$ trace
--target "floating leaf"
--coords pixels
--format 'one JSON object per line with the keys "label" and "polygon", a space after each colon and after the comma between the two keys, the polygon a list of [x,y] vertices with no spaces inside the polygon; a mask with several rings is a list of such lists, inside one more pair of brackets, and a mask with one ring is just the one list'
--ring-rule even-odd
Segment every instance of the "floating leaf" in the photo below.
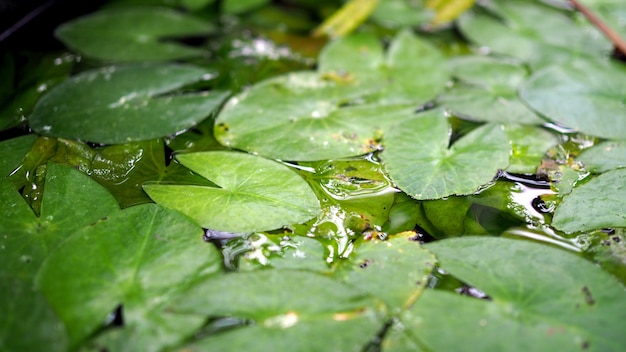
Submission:
{"label": "floating leaf", "polygon": [[[333,159],[364,154],[376,150],[376,140],[394,123],[409,116],[416,105],[422,104],[442,90],[448,77],[446,65],[441,54],[434,48],[420,40],[405,30],[396,36],[388,51],[387,57],[383,57],[380,45],[369,35],[357,35],[344,38],[330,44],[321,54],[319,73],[309,72],[298,72],[261,82],[241,94],[230,99],[216,119],[216,138],[224,145],[282,160],[314,160]],[[420,79],[415,79],[413,75],[420,75]]]}
{"label": "floating leaf", "polygon": [[[473,10],[465,13],[458,21],[459,26],[464,35],[472,41],[488,49],[498,53],[515,57],[532,63],[535,67],[558,62],[570,62],[573,57],[585,55],[600,55],[610,47],[608,42],[603,39],[598,40],[599,34],[594,36],[593,31],[578,25],[566,16],[564,12],[534,1],[515,0],[488,2],[486,7],[475,6]],[[541,21],[536,20],[541,17]]]}
{"label": "floating leaf", "polygon": [[128,208],[76,233],[69,238],[47,259],[38,277],[38,284],[45,296],[64,322],[74,345],[95,331],[104,322],[104,318],[119,305],[123,303],[124,329],[134,331],[126,340],[128,350],[134,350],[133,346],[143,349],[155,351],[179,341],[190,334],[202,324],[202,319],[172,315],[163,311],[163,303],[168,301],[177,293],[184,290],[190,282],[221,271],[221,257],[214,246],[202,242],[202,230],[182,214],[153,204],[147,204]]}
{"label": "floating leaf", "polygon": [[184,154],[176,157],[185,166],[219,186],[211,187],[184,185],[145,185],[144,189],[154,201],[167,207],[179,210],[192,218],[203,227],[228,232],[249,232],[274,229],[291,224],[303,222],[316,216],[320,210],[319,203],[307,183],[294,172],[285,166],[273,161],[244,153],[218,151]]}
{"label": "floating leaf", "polygon": [[453,76],[460,80],[453,88],[439,98],[441,104],[456,115],[478,121],[505,123],[534,124],[541,124],[546,122],[526,106],[518,97],[518,86],[523,82],[527,75],[526,69],[520,65],[513,62],[486,57],[472,56],[474,57],[465,57],[454,61],[453,70]]}
{"label": "floating leaf", "polygon": [[435,263],[435,258],[432,253],[424,249],[415,241],[410,238],[416,235],[413,231],[396,235],[385,241],[375,238],[368,241],[363,241],[350,255],[348,259],[341,259],[335,263],[337,269],[332,275],[353,286],[380,298],[387,306],[391,314],[397,314],[412,305],[422,292],[426,284],[430,273]]}
{"label": "floating leaf", "polygon": [[520,94],[524,101],[544,116],[560,124],[587,134],[605,138],[622,139],[626,134],[626,126],[624,98],[626,94],[626,87],[623,83],[626,79],[626,69],[616,64],[607,64],[595,61],[579,60],[568,65],[552,66],[534,73],[528,81],[521,87]]}
{"label": "floating leaf", "polygon": [[556,208],[552,223],[555,228],[568,233],[615,227],[626,227],[626,169],[623,168],[607,172],[573,189],[569,195],[565,196],[561,204]]}
{"label": "floating leaf", "polygon": [[490,124],[477,128],[453,144],[449,147],[450,126],[439,110],[432,113],[426,113],[406,120],[398,124],[384,137],[385,152],[381,155],[391,177],[397,186],[412,197],[418,199],[435,199],[457,194],[457,195],[473,193],[481,186],[491,181],[496,174],[497,170],[506,168],[509,162],[510,146],[501,126]]}
{"label": "floating leaf", "polygon": [[320,274],[304,271],[274,269],[230,274],[214,279],[206,280],[195,286],[174,303],[171,309],[176,312],[200,314],[212,317],[230,317],[253,323],[215,333],[183,348],[188,351],[223,350],[254,351],[319,351],[331,349],[339,351],[361,351],[384,325],[382,302],[352,287]]}
{"label": "floating leaf", "polygon": [[74,231],[94,223],[102,218],[114,213],[119,209],[116,201],[107,191],[87,176],[71,168],[51,163],[47,167],[45,186],[40,216],[36,216],[20,195],[6,179],[0,180],[1,191],[0,232],[4,234],[0,239],[0,244],[3,249],[3,264],[0,272],[8,272],[25,279],[30,280],[50,251],[54,249]]}
{"label": "floating leaf", "polygon": [[23,160],[26,154],[31,148],[37,138],[35,135],[27,135],[0,142],[0,176],[7,176],[17,168]]}
{"label": "floating leaf", "polygon": [[576,159],[582,162],[587,170],[597,173],[600,173],[619,168],[626,167],[626,141],[606,141],[584,150]]}
{"label": "floating leaf", "polygon": [[39,100],[29,120],[31,128],[42,134],[107,144],[125,143],[130,141],[145,140],[165,136],[189,128],[206,117],[221,104],[228,94],[220,91],[179,95],[167,94],[185,85],[202,80],[210,73],[203,69],[187,65],[165,64],[142,65],[112,66],[84,72],[63,82]]}
{"label": "floating leaf", "polygon": [[501,238],[481,237],[467,237],[438,241],[425,246],[437,256],[441,268],[472,286],[482,290],[490,297],[487,301],[435,290],[427,290],[410,310],[400,317],[406,336],[425,349],[446,351],[463,350],[468,346],[475,350],[488,351],[567,350],[620,351],[626,342],[620,322],[626,319],[626,312],[623,308],[626,297],[626,290],[612,276],[591,263],[571,253],[536,243]]}
{"label": "floating leaf", "polygon": [[174,42],[163,40],[180,37],[203,34],[207,34],[213,31],[213,27],[208,23],[190,16],[171,9],[155,7],[121,7],[102,10],[66,23],[57,28],[55,35],[67,46],[85,55],[103,60],[124,61],[163,61],[179,59],[202,55],[203,50]]}

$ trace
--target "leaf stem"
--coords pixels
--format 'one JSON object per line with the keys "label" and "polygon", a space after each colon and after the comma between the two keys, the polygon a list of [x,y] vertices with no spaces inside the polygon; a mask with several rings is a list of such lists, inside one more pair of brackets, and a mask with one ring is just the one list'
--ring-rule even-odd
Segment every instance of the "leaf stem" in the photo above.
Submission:
{"label": "leaf stem", "polygon": [[591,22],[612,42],[616,49],[620,51],[622,54],[626,55],[626,42],[613,30],[597,16],[593,12],[583,5],[576,0],[569,0],[569,2]]}

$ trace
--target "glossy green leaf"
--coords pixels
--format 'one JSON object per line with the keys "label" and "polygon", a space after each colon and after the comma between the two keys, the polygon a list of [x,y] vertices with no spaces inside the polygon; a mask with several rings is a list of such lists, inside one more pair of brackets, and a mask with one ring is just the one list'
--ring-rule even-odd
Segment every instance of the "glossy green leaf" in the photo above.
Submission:
{"label": "glossy green leaf", "polygon": [[581,161],[587,170],[597,173],[600,173],[619,168],[626,167],[626,141],[605,141],[585,150],[578,156],[577,160]]}
{"label": "glossy green leaf", "polygon": [[[398,34],[384,57],[379,43],[369,35],[355,35],[330,43],[321,54],[318,73],[310,72],[296,72],[259,83],[229,101],[216,119],[216,137],[224,145],[282,160],[323,160],[359,155],[376,150],[376,140],[392,125],[410,115],[415,106],[435,97],[443,88],[448,78],[447,68],[442,56],[436,49],[404,30]],[[422,79],[413,79],[417,73]]]}
{"label": "glossy green leaf", "polygon": [[574,188],[570,194],[566,196],[556,209],[553,217],[552,226],[567,233],[614,227],[626,227],[626,169],[622,168],[604,173],[586,183]]}
{"label": "glossy green leaf", "polygon": [[622,38],[626,38],[626,24],[623,20],[626,16],[626,7],[623,1],[617,0],[584,0],[583,4],[592,10],[596,16],[600,17],[610,28],[618,33]]}
{"label": "glossy green leaf", "polygon": [[429,275],[435,263],[435,258],[432,253],[424,249],[415,241],[410,239],[416,234],[412,232],[405,232],[394,236],[384,241],[374,238],[360,244],[350,255],[348,259],[339,260],[335,263],[336,269],[332,275],[353,286],[380,298],[387,306],[391,314],[397,314],[411,306],[421,294],[428,280]]}
{"label": "glossy green leaf", "polygon": [[13,276],[11,272],[0,272],[0,279],[2,283],[0,287],[0,310],[2,314],[0,318],[0,351],[32,351],[43,350],[57,352],[67,351],[68,345],[68,338],[63,324],[54,312],[42,294],[33,289],[33,283]]}
{"label": "glossy green leaf", "polygon": [[207,34],[213,31],[213,26],[206,22],[174,10],[160,7],[122,7],[102,10],[86,16],[75,19],[58,27],[54,34],[69,47],[87,56],[103,60],[124,61],[165,61],[185,58],[202,55],[203,50],[174,42],[172,38],[203,34]]}
{"label": "glossy green leaf", "polygon": [[605,138],[622,139],[626,134],[626,119],[622,118],[626,110],[624,100],[626,96],[626,87],[622,84],[626,78],[626,69],[616,64],[606,64],[598,62],[581,60],[569,65],[548,67],[535,73],[521,88],[520,93],[523,100],[540,113],[550,119],[565,126],[587,134]]}
{"label": "glossy green leaf", "polygon": [[0,142],[0,176],[7,176],[19,167],[25,156],[33,145],[37,137],[34,135],[25,135]]}
{"label": "glossy green leaf", "polygon": [[205,79],[211,73],[195,66],[170,64],[111,66],[84,72],[69,79],[60,84],[39,100],[29,120],[30,127],[42,134],[71,139],[80,139],[92,142],[112,144],[151,139],[172,134],[191,127],[217,109],[228,93],[217,91],[188,94],[170,94],[185,85]]}
{"label": "glossy green leaf", "polygon": [[479,187],[491,181],[496,174],[497,170],[506,168],[509,162],[510,146],[501,126],[490,124],[479,127],[457,141],[449,147],[450,126],[440,111],[415,116],[400,123],[384,137],[385,152],[381,155],[391,177],[397,186],[412,197],[418,199],[435,199],[453,195],[469,194],[477,191]]}
{"label": "glossy green leaf", "polygon": [[148,204],[128,208],[76,233],[69,238],[48,258],[38,276],[38,285],[65,324],[74,345],[96,331],[104,322],[104,318],[122,303],[125,329],[134,332],[126,337],[127,350],[134,350],[134,346],[153,351],[177,342],[189,335],[202,324],[202,320],[191,317],[171,315],[163,310],[163,304],[188,286],[190,282],[221,271],[221,257],[213,245],[202,242],[202,230],[186,217],[179,213],[153,204]]}
{"label": "glossy green leaf", "polygon": [[227,232],[249,232],[274,229],[294,223],[304,222],[316,216],[320,210],[317,198],[303,179],[287,167],[276,162],[248,154],[233,152],[218,151],[178,155],[177,159],[185,166],[219,186],[211,187],[184,185],[145,185],[144,189],[154,201],[166,207],[176,209],[188,215],[203,227]]}
{"label": "glossy green leaf", "polygon": [[44,259],[73,232],[119,210],[117,203],[103,188],[83,174],[71,168],[48,163],[40,217],[36,216],[13,186],[4,178],[0,179],[0,247],[2,254],[2,264],[0,268],[0,277],[3,283],[0,293],[0,309],[4,312],[0,316],[0,349],[13,350],[49,350],[62,351],[66,349],[67,340],[64,327],[43,296],[33,288],[33,279]]}
{"label": "glossy green leaf", "polygon": [[45,186],[40,216],[37,217],[10,183],[4,179],[0,180],[1,193],[0,222],[0,233],[5,234],[0,239],[0,244],[3,249],[3,264],[0,272],[9,272],[16,276],[29,280],[38,269],[41,263],[46,257],[53,250],[73,232],[83,227],[90,225],[107,216],[114,213],[119,209],[116,201],[106,190],[83,174],[71,168],[51,163],[47,167]]}
{"label": "glossy green leaf", "polygon": [[474,350],[489,351],[567,350],[620,351],[626,341],[620,322],[626,319],[626,312],[623,308],[626,295],[624,287],[613,277],[586,260],[562,250],[530,242],[500,238],[482,237],[467,237],[440,241],[429,244],[425,247],[434,252],[442,269],[486,293],[491,299],[482,300],[434,290],[425,292],[415,305],[400,318],[406,333],[414,341],[430,350],[465,350],[469,345]]}
{"label": "glossy green leaf", "polygon": [[594,31],[577,24],[562,11],[550,7],[537,1],[513,0],[489,2],[484,6],[475,6],[474,10],[465,13],[458,22],[462,33],[468,38],[485,49],[531,62],[535,66],[543,66],[557,62],[568,62],[578,56],[594,55],[599,56],[610,47],[609,43]]}
{"label": "glossy green leaf", "polygon": [[510,61],[500,60],[488,57],[472,56],[455,60],[453,66],[453,74],[459,81],[453,88],[440,97],[441,104],[455,115],[468,118],[472,120],[503,123],[534,124],[541,124],[546,122],[529,109],[518,97],[517,89],[527,76],[526,69],[520,65]]}
{"label": "glossy green leaf", "polygon": [[228,274],[223,277],[206,280],[195,286],[174,303],[171,309],[176,312],[192,313],[218,317],[234,317],[252,323],[215,333],[184,347],[186,351],[224,350],[233,351],[317,351],[326,350],[349,351],[361,351],[384,325],[382,302],[352,287],[318,273],[290,270],[262,270],[250,272]]}

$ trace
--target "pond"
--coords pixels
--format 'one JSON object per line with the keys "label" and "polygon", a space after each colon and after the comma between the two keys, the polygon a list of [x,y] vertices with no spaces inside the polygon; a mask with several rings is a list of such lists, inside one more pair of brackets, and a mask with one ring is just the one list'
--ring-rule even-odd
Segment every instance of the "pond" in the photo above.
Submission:
{"label": "pond", "polygon": [[[547,2],[511,0],[474,4],[470,1],[190,0],[110,0],[65,12],[53,7],[8,38],[1,59],[0,122],[0,246],[2,257],[0,299],[0,350],[160,351],[249,350],[347,351],[472,350],[525,351],[532,349],[620,351],[626,342],[620,323],[626,318],[626,87],[626,66],[612,55],[613,44],[564,1]],[[626,5],[598,0],[588,5],[604,21],[626,37],[619,15],[626,13]],[[45,13],[62,13],[52,20]]]}

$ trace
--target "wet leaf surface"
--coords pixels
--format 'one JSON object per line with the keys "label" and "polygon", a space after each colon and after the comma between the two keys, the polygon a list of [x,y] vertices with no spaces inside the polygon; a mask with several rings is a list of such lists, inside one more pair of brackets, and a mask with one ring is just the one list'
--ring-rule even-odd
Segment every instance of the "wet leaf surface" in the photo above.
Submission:
{"label": "wet leaf surface", "polygon": [[84,55],[106,61],[162,61],[186,58],[201,55],[204,50],[177,43],[172,38],[196,35],[205,35],[213,31],[214,27],[209,23],[171,9],[155,7],[136,7],[134,8],[109,8],[65,23],[56,30],[55,34],[64,44]]}
{"label": "wet leaf surface", "polygon": [[0,175],[7,176],[19,167],[24,158],[34,143],[37,137],[33,135],[27,135],[0,142]]}
{"label": "wet leaf surface", "polygon": [[587,170],[596,173],[600,173],[612,170],[614,169],[626,167],[626,141],[605,141],[585,150],[579,155],[577,159],[582,162]]}
{"label": "wet leaf surface", "polygon": [[29,121],[30,127],[43,134],[57,137],[74,138],[98,143],[113,144],[163,137],[191,127],[208,116],[226,97],[228,93],[220,91],[186,94],[168,94],[188,84],[203,80],[210,72],[195,66],[171,64],[112,66],[84,72],[60,84],[39,100]]}
{"label": "wet leaf surface", "polygon": [[523,100],[540,113],[550,119],[566,127],[594,136],[611,139],[622,139],[626,134],[626,120],[622,117],[626,109],[622,101],[626,95],[626,88],[621,84],[626,78],[626,69],[616,64],[580,60],[566,66],[554,66],[538,71],[521,87],[520,94]]}
{"label": "wet leaf surface", "polygon": [[[158,350],[167,345],[178,342],[190,334],[202,324],[202,320],[171,315],[163,310],[163,304],[185,289],[194,280],[221,272],[221,259],[216,249],[210,245],[203,245],[201,229],[186,217],[179,213],[153,204],[148,204],[128,208],[76,233],[67,239],[60,248],[47,259],[38,276],[38,285],[65,324],[74,346],[104,324],[107,314],[113,312],[117,305],[123,304],[124,319],[126,331],[122,332],[130,350],[133,345],[149,350]],[[61,274],[66,280],[57,280]]]}
{"label": "wet leaf surface", "polygon": [[506,168],[509,162],[509,143],[500,125],[488,124],[476,129],[449,146],[450,126],[440,111],[425,113],[404,121],[387,134],[383,143],[385,148],[382,158],[391,177],[397,186],[412,197],[418,199],[434,199],[452,195],[471,194],[493,179],[498,169]]}
{"label": "wet leaf surface", "polygon": [[185,154],[176,157],[184,165],[220,187],[210,187],[179,185],[145,185],[144,189],[152,199],[161,205],[181,211],[192,218],[203,227],[227,232],[249,232],[275,229],[293,223],[300,223],[315,217],[319,212],[319,202],[305,181],[292,171],[277,162],[247,154],[234,152],[217,151]]}
{"label": "wet leaf surface", "polygon": [[564,197],[563,201],[555,210],[552,226],[560,230],[568,233],[615,227],[626,227],[626,169],[617,169],[603,174],[590,180],[586,183],[574,188],[570,194]]}
{"label": "wet leaf surface", "polygon": [[[448,77],[446,65],[441,60],[442,56],[437,50],[408,32],[402,32],[394,39],[385,57],[380,46],[370,35],[357,35],[344,38],[332,43],[321,52],[318,72],[298,72],[265,81],[230,99],[216,119],[216,137],[222,144],[277,159],[311,161],[360,155],[376,150],[375,142],[390,126],[410,115],[415,106],[435,97],[443,88]],[[406,72],[420,73],[422,80],[407,76]],[[276,103],[268,105],[268,100]],[[379,117],[384,114],[385,120]]]}
{"label": "wet leaf surface", "polygon": [[500,60],[489,57],[474,56],[461,58],[453,61],[453,75],[459,80],[452,89],[439,98],[440,103],[451,112],[456,115],[478,121],[524,124],[542,124],[546,121],[539,117],[520,100],[517,93],[518,87],[525,79],[527,75],[526,69],[513,61]]}
{"label": "wet leaf surface", "polygon": [[183,347],[185,351],[202,351],[206,349],[264,351],[273,350],[316,351],[329,348],[340,351],[360,351],[367,343],[384,325],[382,302],[352,287],[334,280],[324,275],[305,271],[275,269],[241,273],[234,273],[212,280],[207,280],[195,286],[173,304],[172,309],[178,312],[201,314],[213,317],[236,317],[245,321],[244,325],[223,331]]}
{"label": "wet leaf surface", "polygon": [[[418,345],[437,350],[459,350],[468,344],[481,350],[521,351],[529,348],[610,351],[619,351],[624,343],[624,337],[617,322],[625,318],[622,307],[626,294],[623,287],[615,278],[599,269],[592,263],[565,251],[529,242],[499,238],[468,237],[435,242],[425,247],[434,252],[441,268],[486,293],[491,299],[483,300],[435,290],[427,290],[412,308],[400,318],[405,327],[405,331]],[[451,311],[456,313],[453,318],[443,313]]]}

